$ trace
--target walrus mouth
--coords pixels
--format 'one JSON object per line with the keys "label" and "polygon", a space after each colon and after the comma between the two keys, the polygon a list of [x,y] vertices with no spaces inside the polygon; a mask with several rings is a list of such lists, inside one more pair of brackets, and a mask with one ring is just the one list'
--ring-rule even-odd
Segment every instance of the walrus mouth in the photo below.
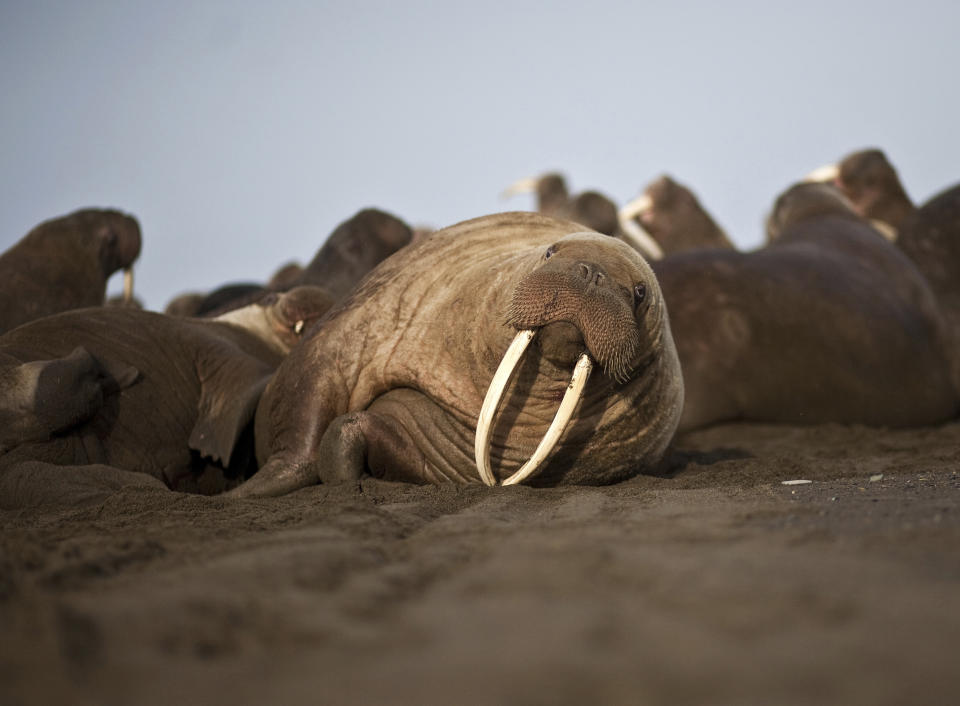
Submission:
{"label": "walrus mouth", "polygon": [[652,200],[648,194],[644,193],[618,210],[618,221],[626,240],[649,260],[658,260],[664,257],[663,251],[658,242],[637,223],[635,218],[652,207]]}
{"label": "walrus mouth", "polygon": [[[487,391],[478,420],[475,443],[475,458],[480,477],[487,486],[496,486],[496,480],[490,468],[490,441],[493,419],[506,387],[526,349],[536,333],[533,329],[524,329],[517,333],[504,355]],[[521,483],[535,473],[554,448],[576,409],[593,366],[588,353],[583,353],[577,361],[571,379],[558,410],[545,435],[530,458],[520,469],[503,481],[503,486]]]}
{"label": "walrus mouth", "polygon": [[133,269],[132,266],[124,268],[123,300],[125,304],[129,304],[133,301],[134,293],[134,282]]}

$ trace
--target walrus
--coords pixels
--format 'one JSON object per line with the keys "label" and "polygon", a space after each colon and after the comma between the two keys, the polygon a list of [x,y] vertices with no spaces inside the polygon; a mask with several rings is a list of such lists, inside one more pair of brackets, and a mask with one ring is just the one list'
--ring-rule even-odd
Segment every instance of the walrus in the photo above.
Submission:
{"label": "walrus", "polygon": [[734,249],[734,245],[723,230],[706,211],[690,189],[674,180],[669,175],[662,175],[647,185],[642,194],[619,210],[619,219],[624,229],[634,227],[638,219],[644,232],[648,233],[661,248],[663,255],[669,255],[690,250],[709,248]]}
{"label": "walrus", "polygon": [[926,277],[945,310],[960,331],[960,184],[939,193],[919,207],[915,206],[904,188],[894,167],[880,149],[871,148],[850,153],[837,164],[820,168],[809,175],[808,179],[832,182],[850,199],[858,213],[878,225],[917,266]]}
{"label": "walrus", "polygon": [[284,294],[269,294],[263,301],[212,320],[178,318],[141,310],[103,307],[68,311],[30,322],[0,336],[0,453],[0,469],[31,461],[64,466],[99,464],[150,475],[177,490],[194,490],[208,468],[212,477],[240,478],[255,471],[251,434],[247,429],[265,384],[288,351],[333,304],[328,295],[318,288],[301,287]]}
{"label": "walrus", "polygon": [[535,213],[505,213],[478,218],[443,229],[383,262],[343,303],[334,308],[310,338],[293,349],[265,390],[256,414],[256,446],[261,469],[232,495],[280,495],[310,484],[349,481],[365,473],[389,479],[417,482],[576,484],[607,484],[657,466],[672,436],[682,407],[683,385],[667,314],[656,278],[642,257],[622,241]]}
{"label": "walrus", "polygon": [[830,188],[806,183],[792,188],[778,199],[770,219],[773,244],[749,254],[722,249],[693,251],[671,256],[653,265],[670,312],[671,324],[684,376],[686,396],[680,429],[684,431],[731,419],[806,424],[834,422],[896,427],[929,425],[952,419],[958,411],[958,392],[952,380],[943,320],[932,292],[918,269]]}
{"label": "walrus", "polygon": [[104,304],[107,280],[119,269],[126,269],[124,296],[129,301],[133,296],[132,265],[140,253],[141,237],[139,224],[132,216],[113,210],[83,209],[64,216],[42,222],[0,256],[0,333],[32,320],[63,311]]}
{"label": "walrus", "polygon": [[407,224],[392,214],[376,209],[369,208],[361,210],[338,225],[318,250],[306,267],[283,268],[283,272],[278,271],[267,285],[246,282],[226,284],[205,295],[190,293],[178,295],[166,305],[165,312],[172,315],[213,317],[231,310],[252,304],[268,291],[288,291],[294,287],[307,286],[321,287],[336,301],[344,296],[378,263],[412,241],[413,233]]}
{"label": "walrus", "polygon": [[618,238],[629,244],[648,259],[658,259],[663,254],[656,242],[642,229],[631,223],[624,223],[613,201],[598,191],[590,190],[571,195],[562,173],[548,172],[540,176],[521,179],[510,185],[502,194],[503,199],[519,194],[530,192],[536,193],[536,208],[538,212],[551,217],[576,222],[591,230]]}

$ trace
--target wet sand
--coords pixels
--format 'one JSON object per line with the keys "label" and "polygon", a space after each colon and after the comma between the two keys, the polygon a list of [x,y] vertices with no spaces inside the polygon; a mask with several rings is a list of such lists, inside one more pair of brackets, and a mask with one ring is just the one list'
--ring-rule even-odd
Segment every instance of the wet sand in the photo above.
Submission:
{"label": "wet sand", "polygon": [[[238,501],[173,493],[132,475],[117,477],[110,488],[74,481],[58,500],[0,512],[0,704],[694,704],[956,704],[960,679],[960,423],[931,429],[890,431],[838,426],[727,425],[681,437],[664,477],[642,476],[614,486],[553,489],[413,486],[370,480],[351,486],[309,488],[283,498]],[[55,472],[42,479],[46,489],[66,481]],[[803,485],[781,485],[792,478],[813,481]]]}

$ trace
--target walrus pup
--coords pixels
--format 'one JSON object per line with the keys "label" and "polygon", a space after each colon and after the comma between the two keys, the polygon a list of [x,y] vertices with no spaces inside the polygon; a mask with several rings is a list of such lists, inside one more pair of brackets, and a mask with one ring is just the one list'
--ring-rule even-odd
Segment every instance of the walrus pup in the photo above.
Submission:
{"label": "walrus pup", "polygon": [[[351,480],[367,472],[379,477],[417,482],[508,482],[531,456],[544,462],[534,479],[537,484],[613,482],[656,465],[672,436],[682,407],[683,385],[667,315],[655,276],[639,254],[620,240],[582,230],[582,226],[530,213],[508,213],[477,218],[440,231],[381,264],[344,303],[333,309],[315,334],[291,352],[266,390],[257,411],[256,443],[262,470],[232,492],[236,495],[279,495],[314,483]],[[572,421],[554,420],[559,404]],[[552,450],[540,444],[546,435],[557,444]],[[523,475],[536,471],[527,464]]]}
{"label": "walrus pup", "polygon": [[958,410],[958,393],[952,381],[943,320],[930,287],[913,264],[852,210],[848,202],[826,185],[806,184],[792,188],[779,198],[768,222],[774,244],[752,253],[706,249],[675,255],[653,264],[667,303],[684,376],[686,401],[679,429],[686,430],[728,420],[743,420],[808,424],[832,422],[898,427],[929,425],[953,418]]}
{"label": "walrus pup", "polygon": [[0,256],[0,333],[32,320],[71,309],[103,305],[107,280],[116,270],[125,269],[124,297],[129,301],[133,296],[132,265],[140,254],[141,238],[139,225],[133,217],[114,210],[84,209],[40,224]]}

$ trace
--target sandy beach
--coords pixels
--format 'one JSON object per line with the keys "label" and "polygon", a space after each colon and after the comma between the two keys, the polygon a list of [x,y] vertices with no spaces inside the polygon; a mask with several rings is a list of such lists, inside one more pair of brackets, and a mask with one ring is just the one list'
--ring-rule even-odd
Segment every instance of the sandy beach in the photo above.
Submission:
{"label": "sandy beach", "polygon": [[138,475],[119,475],[111,488],[74,482],[58,500],[0,512],[0,703],[7,704],[602,704],[954,704],[960,684],[960,423],[936,428],[894,431],[838,426],[725,425],[679,437],[664,476],[641,476],[613,486],[569,488],[417,486],[367,479],[357,485],[312,487],[278,499],[238,500],[173,493]]}

